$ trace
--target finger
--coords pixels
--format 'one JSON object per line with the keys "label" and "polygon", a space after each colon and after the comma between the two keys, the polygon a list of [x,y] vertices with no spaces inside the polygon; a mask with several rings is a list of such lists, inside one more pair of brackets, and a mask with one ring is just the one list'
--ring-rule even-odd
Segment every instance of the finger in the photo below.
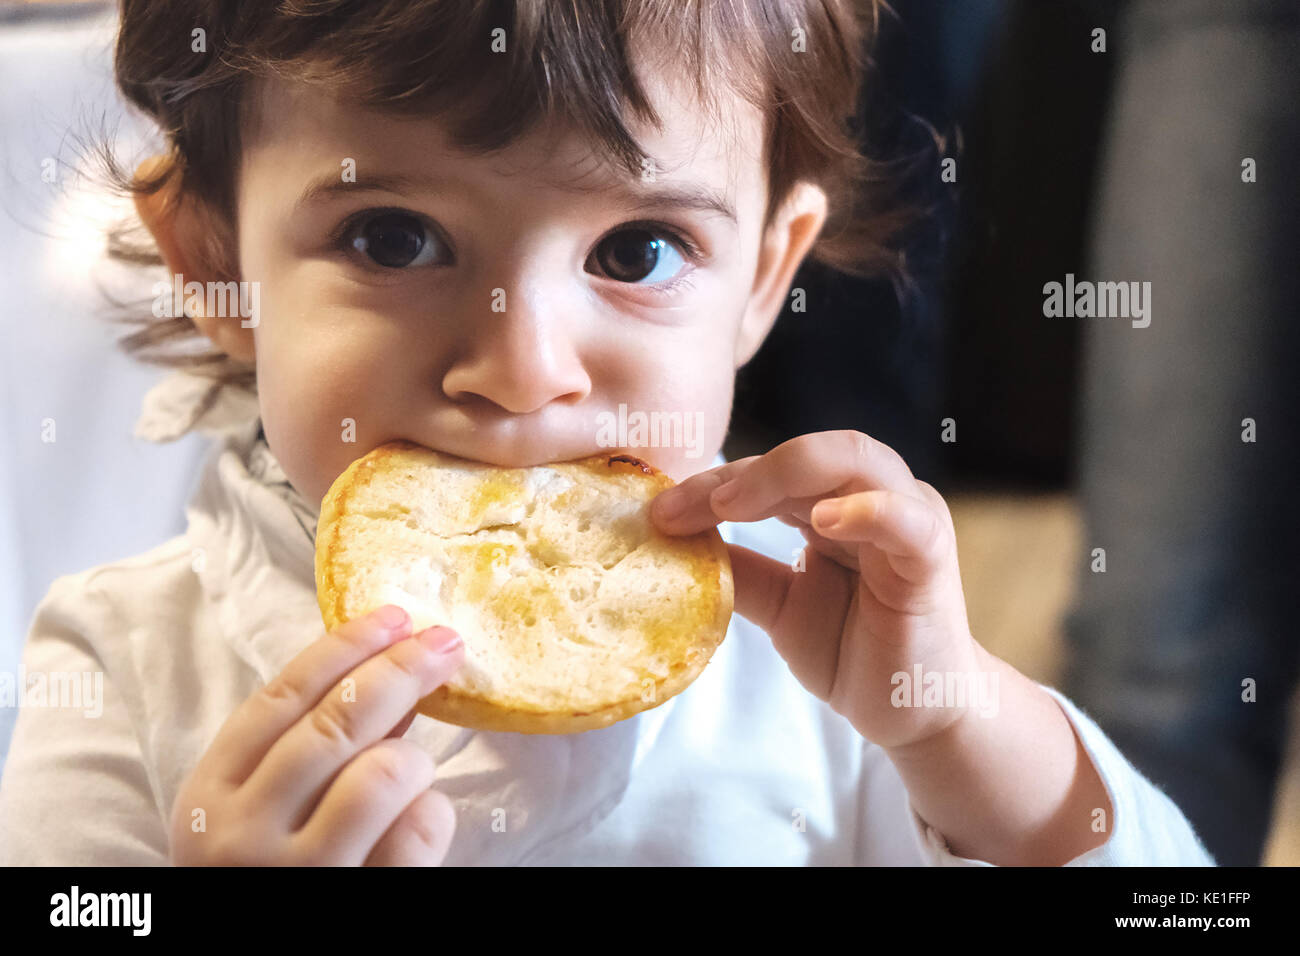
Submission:
{"label": "finger", "polygon": [[447,796],[435,790],[427,790],[413,801],[374,848],[365,865],[370,866],[440,866],[445,859],[455,832],[456,820],[454,806]]}
{"label": "finger", "polygon": [[714,489],[710,494],[711,507],[723,520],[756,521],[790,510],[792,502],[829,495],[839,495],[876,488],[905,491],[915,486],[915,478],[901,457],[887,446],[860,432],[844,430],[801,435],[779,445],[727,485]]}
{"label": "finger", "polygon": [[[901,457],[889,447],[860,432],[841,430],[801,435],[779,445],[723,485],[716,485],[709,490],[709,508],[715,521],[758,521],[790,510],[810,500],[829,495],[837,496],[873,488],[884,488],[915,493],[915,478]],[[702,513],[697,505],[692,514]],[[673,533],[682,533],[674,527]]]}
{"label": "finger", "polygon": [[933,504],[942,517],[955,538],[955,526],[946,500],[934,486],[927,482],[918,480],[917,485],[922,497]]}
{"label": "finger", "polygon": [[806,544],[805,550],[811,549],[834,562],[856,573],[860,570],[860,544],[856,542],[844,542],[833,540],[819,534],[810,525],[800,528]]}
{"label": "finger", "polygon": [[401,722],[386,735],[389,738],[402,738],[411,725],[418,711],[417,709],[412,709]]}
{"label": "finger", "polygon": [[368,858],[375,846],[414,800],[433,785],[436,769],[432,757],[415,742],[398,739],[383,739],[361,752],[341,770],[303,826],[293,834],[292,841],[306,859],[320,858],[342,865],[359,866]]}
{"label": "finger", "polygon": [[728,544],[734,583],[734,611],[769,633],[775,626],[783,608],[794,572],[790,566],[743,546]]}
{"label": "finger", "polygon": [[[792,615],[805,624],[819,613],[821,601],[815,598],[810,606],[804,606],[801,602],[807,599],[804,590],[793,587],[797,582],[809,580],[806,572],[795,571],[788,565],[743,546],[728,544],[735,584],[734,610],[769,634],[780,631]],[[792,612],[792,601],[797,605]]]}
{"label": "finger", "polygon": [[717,524],[719,520],[709,505],[709,495],[712,489],[730,480],[757,461],[762,456],[750,456],[692,476],[681,483],[659,494],[651,504],[651,519],[661,531],[668,534],[693,534]]}
{"label": "finger", "polygon": [[301,825],[340,769],[360,752],[386,736],[420,700],[449,679],[464,662],[463,642],[441,647],[438,643],[457,636],[448,628],[434,626],[361,663],[277,741],[243,787],[253,805],[275,807],[278,821],[291,828]]}
{"label": "finger", "polygon": [[767,556],[737,545],[728,545],[735,584],[735,610],[767,633],[777,651],[803,686],[824,699],[829,695],[835,674],[840,632],[856,587],[857,574],[841,569],[837,575],[829,561],[814,551],[806,556],[807,571],[799,572]]}
{"label": "finger", "polygon": [[[687,512],[656,522],[667,534],[690,534],[716,524],[723,520],[762,520],[745,518],[738,519],[722,518],[716,513],[708,495],[701,493],[695,500],[689,503]],[[811,510],[824,497],[812,496],[803,498],[788,498],[773,506],[763,517],[776,517],[784,523],[793,527],[808,527],[811,523]]]}
{"label": "finger", "polygon": [[939,571],[950,552],[951,542],[946,523],[932,504],[895,491],[876,490],[857,493],[821,502],[812,512],[814,530],[832,540],[870,543],[889,555],[889,563],[900,576],[913,583],[921,583]]}
{"label": "finger", "polygon": [[806,498],[788,499],[772,517],[791,527],[806,530],[811,528],[811,512],[817,503],[824,499],[819,496]]}
{"label": "finger", "polygon": [[286,730],[314,706],[325,693],[358,664],[409,634],[411,622],[405,611],[391,604],[337,627],[295,656],[276,677],[239,707],[224,724],[200,762],[208,774],[235,786],[241,785],[254,771],[265,755]]}

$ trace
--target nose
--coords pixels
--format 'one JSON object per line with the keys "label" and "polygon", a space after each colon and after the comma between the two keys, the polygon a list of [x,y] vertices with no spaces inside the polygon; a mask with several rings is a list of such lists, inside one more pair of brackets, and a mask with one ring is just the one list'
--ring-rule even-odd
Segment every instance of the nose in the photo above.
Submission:
{"label": "nose", "polygon": [[506,290],[504,311],[485,310],[469,322],[463,352],[446,370],[442,390],[451,400],[466,401],[478,396],[513,414],[529,414],[553,402],[577,403],[591,393],[592,384],[574,342],[570,324],[557,309],[531,303],[528,293],[518,287]]}

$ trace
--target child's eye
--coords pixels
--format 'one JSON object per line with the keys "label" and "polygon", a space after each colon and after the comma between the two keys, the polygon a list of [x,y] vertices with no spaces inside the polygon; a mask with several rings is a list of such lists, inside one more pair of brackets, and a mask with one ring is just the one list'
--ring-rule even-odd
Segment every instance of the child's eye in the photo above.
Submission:
{"label": "child's eye", "polygon": [[357,251],[381,267],[395,269],[427,265],[438,261],[440,251],[444,257],[450,252],[419,216],[399,210],[370,211],[347,222],[340,235],[340,245]]}
{"label": "child's eye", "polygon": [[694,256],[694,248],[682,238],[645,227],[623,228],[601,240],[593,251],[587,265],[588,271],[597,271],[617,281],[650,285],[667,283],[679,274],[686,262],[681,249],[685,249],[687,256]]}

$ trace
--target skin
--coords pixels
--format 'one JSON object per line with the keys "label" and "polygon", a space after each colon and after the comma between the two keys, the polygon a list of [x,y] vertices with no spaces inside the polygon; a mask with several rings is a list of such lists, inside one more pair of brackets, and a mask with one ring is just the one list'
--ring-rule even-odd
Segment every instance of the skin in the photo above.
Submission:
{"label": "skin", "polygon": [[[767,189],[759,113],[737,97],[716,126],[653,70],[643,76],[665,128],[631,127],[655,163],[654,183],[629,181],[598,161],[574,134],[548,126],[487,157],[460,153],[447,142],[437,117],[392,119],[280,81],[263,86],[259,129],[246,138],[238,190],[239,278],[261,283],[257,325],[244,329],[236,317],[194,315],[200,330],[229,355],[255,365],[266,438],[294,486],[316,502],[351,461],[385,442],[403,438],[463,457],[513,467],[622,451],[645,458],[683,484],[659,497],[651,514],[664,532],[688,535],[719,523],[778,517],[805,530],[810,546],[804,572],[732,545],[737,611],[765,629],[797,678],[891,755],[921,815],[947,838],[953,852],[997,863],[1061,864],[1106,839],[1089,827],[1093,807],[1113,810],[1062,709],[1030,681],[980,648],[967,627],[951,520],[942,498],[887,447],[855,431],[802,435],[762,455],[703,471],[726,437],[735,371],[753,355],[778,315],[794,274],[826,220],[826,196],[813,184],[799,184],[769,230],[761,229]],[[460,651],[434,662],[350,624],[321,639],[232,717],[178,798],[172,837],[181,861],[439,862],[455,822],[446,799],[428,789],[432,768],[401,746],[399,717],[460,665]],[[919,663],[927,670],[999,670],[1001,707],[995,720],[949,708],[893,708],[890,675]],[[362,210],[396,207],[427,219],[426,262],[384,269],[354,245],[330,243],[341,223]],[[628,410],[703,413],[700,456],[679,447],[600,447],[596,415]],[[630,223],[647,220],[666,226],[698,247],[699,259],[662,253],[667,266],[640,280],[609,275],[593,252]],[[205,282],[204,264],[186,255],[198,227],[190,207],[165,191],[136,204],[172,271]],[[638,208],[609,185],[646,192],[686,184],[705,185],[732,205],[736,218],[656,201]],[[366,182],[379,176],[442,177],[450,186],[373,189]],[[348,671],[372,690],[344,709],[330,690]],[[207,806],[221,839],[194,838],[185,808]],[[328,201],[296,205],[315,177],[333,185]],[[845,516],[834,529],[822,524],[823,509],[838,500]],[[717,486],[734,477],[738,496],[724,504]],[[343,159],[355,159],[357,182],[342,184]],[[662,506],[672,499],[683,507],[671,521]],[[317,787],[294,784],[305,771]]]}
{"label": "skin", "polygon": [[[731,546],[737,611],[764,629],[801,684],[847,718],[865,738],[882,746],[899,772],[921,817],[944,836],[952,853],[1001,865],[1059,865],[1103,843],[1113,825],[1113,808],[1096,770],[1060,706],[1032,681],[981,647],[970,634],[958,565],[954,526],[945,501],[929,483],[918,481],[896,451],[854,430],[799,435],[769,452],[710,469],[659,495],[652,507],[653,520],[668,534],[689,534],[723,521],[755,521],[773,517],[800,529],[808,543],[803,572],[742,547]],[[894,707],[892,675],[911,674],[918,663],[925,674],[997,674],[997,706],[989,717],[977,707]],[[1092,830],[1097,808],[1105,811],[1106,832]]]}
{"label": "skin", "polygon": [[455,827],[454,809],[445,795],[431,789],[436,769],[427,751],[403,738],[417,701],[450,678],[464,661],[463,644],[452,629],[437,626],[412,637],[410,617],[400,608],[387,606],[341,626],[301,652],[276,677],[234,711],[178,792],[170,824],[170,852],[173,865],[352,866],[438,865],[445,858]]}

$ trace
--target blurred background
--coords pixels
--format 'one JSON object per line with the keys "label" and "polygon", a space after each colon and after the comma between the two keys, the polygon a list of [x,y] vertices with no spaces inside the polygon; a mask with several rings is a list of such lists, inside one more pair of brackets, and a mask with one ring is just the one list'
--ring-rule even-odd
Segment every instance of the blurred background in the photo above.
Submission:
{"label": "blurred background", "polygon": [[[914,157],[907,195],[934,212],[908,249],[915,284],[906,292],[806,265],[793,284],[806,291],[807,311],[782,315],[768,342],[739,376],[728,459],[762,452],[802,432],[854,427],[889,444],[946,496],[954,516],[971,626],[978,641],[1031,677],[1062,689],[1099,722],[1133,763],[1181,806],[1220,865],[1300,864],[1300,644],[1291,621],[1300,566],[1300,513],[1290,489],[1297,467],[1300,209],[1292,162],[1300,142],[1300,3],[1284,0],[891,0],[859,118],[874,153]],[[125,360],[102,316],[103,293],[123,280],[104,259],[102,227],[125,211],[78,176],[74,129],[116,128],[125,152],[146,135],[120,107],[111,79],[112,3],[0,3],[0,362],[0,435],[13,453],[0,460],[0,666],[16,674],[29,617],[54,577],[141,552],[183,531],[183,510],[205,446],[197,435],[162,447],[132,438],[141,398],[161,373]],[[1043,285],[1075,279],[1151,282],[1151,326],[1135,329],[1127,319],[1045,317]],[[17,711],[0,707],[0,761]],[[955,183],[940,178],[942,157],[955,158]],[[59,440],[41,440],[52,420]]]}

